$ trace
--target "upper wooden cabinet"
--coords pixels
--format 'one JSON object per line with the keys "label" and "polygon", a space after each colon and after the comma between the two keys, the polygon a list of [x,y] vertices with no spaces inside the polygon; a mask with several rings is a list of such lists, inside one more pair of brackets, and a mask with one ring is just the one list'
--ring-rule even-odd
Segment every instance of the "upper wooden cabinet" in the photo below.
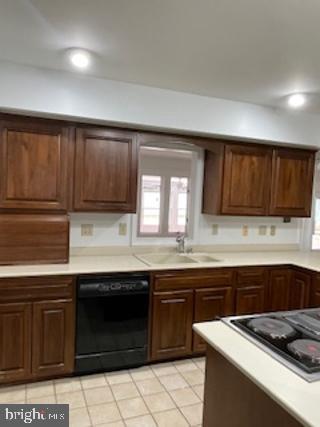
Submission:
{"label": "upper wooden cabinet", "polygon": [[92,128],[86,127],[76,129],[75,175],[74,186],[74,210],[79,211],[133,212],[136,212],[137,172],[137,150],[136,133],[128,131],[112,130],[101,128]]}
{"label": "upper wooden cabinet", "polygon": [[273,215],[301,217],[305,217],[310,216],[311,210],[312,190],[314,166],[314,153],[309,151],[290,149],[284,149],[280,148],[273,150],[272,171],[271,198],[269,214]]}
{"label": "upper wooden cabinet", "polygon": [[39,119],[9,118],[0,121],[0,209],[5,209],[29,211],[65,211],[67,207],[67,193],[68,143],[69,129],[55,121],[43,121]]}
{"label": "upper wooden cabinet", "polygon": [[212,145],[212,149],[206,151],[203,196],[203,214],[274,216],[291,216],[298,217],[310,216],[314,160],[314,152],[296,149],[286,149],[250,144],[235,144],[218,142]]}
{"label": "upper wooden cabinet", "polygon": [[222,185],[222,190],[221,213],[226,214],[239,214],[266,215],[268,210],[269,198],[269,189],[271,174],[271,156],[272,152],[269,148],[254,146],[226,145],[225,149],[224,164],[224,177]]}

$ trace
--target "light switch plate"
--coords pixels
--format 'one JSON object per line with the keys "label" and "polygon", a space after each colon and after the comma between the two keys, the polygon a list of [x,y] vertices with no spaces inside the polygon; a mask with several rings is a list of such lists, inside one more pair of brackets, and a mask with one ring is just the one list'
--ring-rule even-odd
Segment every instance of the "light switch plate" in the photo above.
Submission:
{"label": "light switch plate", "polygon": [[127,233],[127,224],[125,223],[119,223],[119,232],[118,234],[122,236],[125,236]]}
{"label": "light switch plate", "polygon": [[270,234],[271,236],[275,236],[276,234],[276,226],[275,225],[271,225],[270,230]]}
{"label": "light switch plate", "polygon": [[218,233],[218,224],[212,224],[212,235],[217,235]]}
{"label": "light switch plate", "polygon": [[258,234],[261,236],[265,236],[267,233],[267,226],[265,225],[260,225],[258,230]]}
{"label": "light switch plate", "polygon": [[248,235],[248,227],[247,225],[243,225],[242,230],[242,236],[247,237]]}
{"label": "light switch plate", "polygon": [[81,236],[86,236],[84,237],[93,236],[93,224],[81,224]]}

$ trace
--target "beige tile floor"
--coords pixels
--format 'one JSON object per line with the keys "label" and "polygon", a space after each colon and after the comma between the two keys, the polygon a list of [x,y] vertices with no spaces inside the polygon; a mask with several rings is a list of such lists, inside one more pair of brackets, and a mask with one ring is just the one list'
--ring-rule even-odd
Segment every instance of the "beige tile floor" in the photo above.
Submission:
{"label": "beige tile floor", "polygon": [[147,366],[131,370],[35,383],[21,386],[0,387],[0,403],[64,403],[70,405],[70,427],[77,427],[190,427],[201,427],[202,421],[204,375],[205,363],[204,358],[199,358]]}

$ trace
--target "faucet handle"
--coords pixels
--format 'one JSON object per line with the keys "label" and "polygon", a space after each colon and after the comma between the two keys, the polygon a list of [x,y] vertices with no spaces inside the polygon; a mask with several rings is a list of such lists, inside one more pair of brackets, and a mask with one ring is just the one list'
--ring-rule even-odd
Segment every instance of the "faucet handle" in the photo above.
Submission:
{"label": "faucet handle", "polygon": [[178,243],[184,240],[184,236],[183,233],[179,232],[177,232],[176,237],[176,242],[178,242]]}

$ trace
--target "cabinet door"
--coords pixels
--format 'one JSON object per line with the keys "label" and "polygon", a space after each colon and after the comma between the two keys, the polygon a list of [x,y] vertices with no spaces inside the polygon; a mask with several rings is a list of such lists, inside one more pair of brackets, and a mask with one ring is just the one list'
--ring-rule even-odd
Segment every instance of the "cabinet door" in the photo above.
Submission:
{"label": "cabinet door", "polygon": [[320,307],[320,274],[315,274],[312,279],[311,290],[310,294],[310,298],[309,303],[310,303],[310,307]]}
{"label": "cabinet door", "polygon": [[0,305],[0,383],[14,381],[27,380],[31,375],[31,303],[6,303]]}
{"label": "cabinet door", "polygon": [[81,211],[136,212],[137,175],[137,146],[135,133],[131,132],[113,130],[85,128],[79,128],[76,132],[75,182],[74,205],[74,210]]}
{"label": "cabinet door", "polygon": [[257,285],[255,286],[246,286],[240,287],[236,289],[236,314],[239,315],[260,313],[264,311],[265,297],[265,287],[262,285]]}
{"label": "cabinet door", "polygon": [[310,274],[298,271],[294,271],[292,277],[290,286],[289,299],[289,309],[301,309],[309,307],[309,301],[311,282],[311,276]]}
{"label": "cabinet door", "polygon": [[69,129],[58,124],[32,120],[14,119],[0,122],[0,177],[0,209],[35,210],[65,211],[67,207],[67,159]]}
{"label": "cabinet door", "polygon": [[75,323],[73,302],[67,300],[55,301],[35,302],[33,306],[33,341],[32,368],[33,374],[37,377],[57,375],[70,373],[73,371],[75,339],[74,327]]}
{"label": "cabinet door", "polygon": [[272,169],[272,187],[271,192],[270,215],[274,215],[302,217],[310,216],[311,212],[312,189],[314,165],[314,153],[309,151],[289,149],[279,149],[274,150],[273,154]]}
{"label": "cabinet door", "polygon": [[166,292],[154,293],[153,300],[152,342],[151,351],[151,357],[153,360],[170,358],[174,357],[183,356],[191,354],[192,348],[192,331],[193,309],[193,290],[187,291]]}
{"label": "cabinet door", "polygon": [[223,214],[256,215],[266,215],[269,203],[271,170],[271,149],[262,147],[253,146],[231,145],[226,145],[225,151],[223,187],[222,206],[221,210]]}
{"label": "cabinet door", "polygon": [[289,268],[283,268],[281,269],[275,269],[271,270],[269,279],[268,300],[268,310],[271,311],[289,310],[289,296],[290,288],[291,272]]}
{"label": "cabinet door", "polygon": [[[194,322],[200,322],[213,320],[220,317],[232,314],[233,305],[232,292],[232,287],[218,287],[220,288],[199,289],[195,291],[195,307]],[[203,352],[206,348],[206,343],[200,336],[194,333],[193,336],[193,352]]]}

